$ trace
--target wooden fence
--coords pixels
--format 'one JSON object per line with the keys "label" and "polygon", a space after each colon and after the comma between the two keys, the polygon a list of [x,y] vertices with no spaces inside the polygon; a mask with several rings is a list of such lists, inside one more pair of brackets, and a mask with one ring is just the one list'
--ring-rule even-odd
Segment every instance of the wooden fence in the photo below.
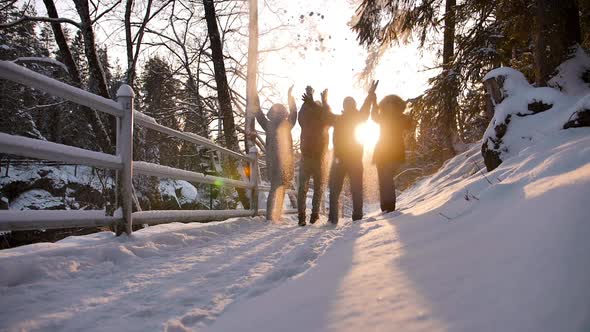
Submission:
{"label": "wooden fence", "polygon": [[[117,185],[121,206],[113,216],[107,216],[101,211],[0,211],[0,231],[43,229],[116,225],[121,225],[127,234],[131,234],[133,224],[146,224],[151,225],[160,223],[222,220],[234,217],[256,216],[262,211],[258,209],[258,192],[269,189],[260,185],[258,159],[258,151],[254,146],[247,155],[225,148],[204,137],[172,129],[157,123],[154,119],[134,110],[134,93],[130,86],[123,84],[117,92],[117,102],[104,98],[32,71],[8,61],[0,61],[0,78],[16,82],[27,86],[116,117],[117,121],[116,136],[116,155],[107,154],[40,140],[0,133],[0,152],[13,155],[85,165],[116,170],[118,179]],[[132,180],[134,175],[145,175],[246,189],[249,193],[250,201],[250,210],[169,210],[132,212]],[[146,162],[133,161],[133,124],[156,131],[192,143],[206,147],[245,162],[250,170],[250,177],[246,181],[208,175]],[[294,213],[292,209],[284,212]]]}

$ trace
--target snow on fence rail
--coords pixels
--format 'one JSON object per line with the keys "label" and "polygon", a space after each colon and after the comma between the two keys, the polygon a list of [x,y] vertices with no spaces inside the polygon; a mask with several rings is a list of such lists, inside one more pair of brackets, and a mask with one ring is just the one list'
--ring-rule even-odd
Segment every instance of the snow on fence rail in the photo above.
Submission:
{"label": "snow on fence rail", "polygon": [[[0,231],[42,229],[115,225],[124,225],[126,233],[131,234],[133,223],[144,224],[155,224],[173,222],[204,221],[221,220],[233,217],[255,216],[261,212],[258,208],[259,176],[258,167],[258,152],[255,147],[246,155],[222,147],[206,138],[172,129],[159,124],[152,118],[134,110],[133,106],[134,96],[133,90],[127,85],[122,85],[117,92],[117,102],[110,100],[37,73],[8,61],[0,61],[0,78],[16,82],[117,117],[117,126],[116,155],[107,154],[40,140],[0,133],[0,152],[20,156],[59,161],[117,170],[119,182],[117,186],[120,193],[122,209],[116,211],[117,216],[104,216],[101,211],[0,211]],[[250,190],[251,206],[249,210],[198,210],[148,211],[132,212],[132,179],[134,171],[137,174],[186,180],[192,182],[229,186]],[[251,171],[249,182],[207,175],[145,162],[136,162],[132,161],[133,149],[133,127],[134,121],[139,125],[189,142],[207,147],[248,162]],[[116,227],[119,234],[123,229]]]}

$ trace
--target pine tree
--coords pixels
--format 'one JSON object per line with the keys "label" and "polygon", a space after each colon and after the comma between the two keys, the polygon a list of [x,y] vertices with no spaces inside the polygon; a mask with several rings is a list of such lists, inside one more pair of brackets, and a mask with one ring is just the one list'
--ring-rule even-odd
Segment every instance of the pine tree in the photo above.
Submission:
{"label": "pine tree", "polygon": [[[80,75],[80,80],[83,88],[88,90],[89,83],[89,79],[88,62],[85,56],[84,49],[84,45],[83,36],[80,30],[78,30],[75,35],[73,40],[70,45],[70,49],[74,60],[78,68]],[[66,37],[67,35],[70,33],[66,33]],[[67,29],[63,32],[68,31]]]}
{"label": "pine tree", "polygon": [[[19,135],[41,139],[45,139],[47,132],[47,123],[40,121],[40,113],[35,107],[40,104],[48,104],[54,99],[37,90],[26,88],[19,84],[4,80],[0,80],[0,95],[4,96],[0,107],[0,131],[11,134]],[[3,29],[0,38],[0,60],[13,60],[23,57],[46,57],[49,53],[36,34],[36,22],[30,21]],[[0,23],[11,22],[20,17],[23,12],[32,16],[36,15],[34,9],[26,7],[21,10],[10,4],[0,15]],[[50,76],[54,69],[47,66],[41,62],[25,62],[24,65],[33,70]]]}
{"label": "pine tree", "polygon": [[[180,85],[178,80],[174,77],[172,69],[167,62],[158,57],[152,57],[146,62],[141,80],[142,111],[146,114],[152,117],[162,125],[175,129],[179,129],[179,120],[176,113],[177,109],[176,102]],[[149,161],[156,162],[172,166],[178,165],[179,144],[174,140],[153,131],[148,131],[146,135],[146,152],[145,156]]]}

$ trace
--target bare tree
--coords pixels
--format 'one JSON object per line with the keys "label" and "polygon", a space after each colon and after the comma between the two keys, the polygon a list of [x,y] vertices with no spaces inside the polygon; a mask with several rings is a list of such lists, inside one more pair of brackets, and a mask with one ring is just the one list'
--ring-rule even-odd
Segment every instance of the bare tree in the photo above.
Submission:
{"label": "bare tree", "polygon": [[[175,0],[168,0],[162,3],[152,11],[153,4],[153,0],[148,0],[143,6],[143,16],[139,22],[132,22],[132,14],[135,2],[134,0],[127,0],[125,7],[124,21],[126,46],[127,65],[127,69],[125,77],[127,84],[133,86],[136,75],[136,69],[143,40],[148,23],[152,20],[167,7]],[[134,34],[133,26],[138,26]]]}
{"label": "bare tree", "polygon": [[59,17],[53,0],[43,0],[47,11],[48,17],[56,20],[51,22],[51,26],[58,49],[61,57],[68,70],[69,77],[73,83],[80,87],[80,76],[78,68],[73,58],[68,45],[68,42],[64,34],[61,26],[61,22],[58,21]]}
{"label": "bare tree", "polygon": [[[213,0],[204,0],[203,4],[205,11],[205,17],[207,24],[207,31],[208,31],[216,84],[219,106],[219,111],[222,118],[225,143],[227,147],[235,151],[239,151],[239,146],[232,108],[232,101],[228,82],[225,67],[222,42],[217,24],[217,18],[214,5]],[[237,190],[240,201],[244,207],[248,209],[250,205],[249,200],[244,189]],[[233,177],[239,177],[235,163],[230,163],[229,170]]]}
{"label": "bare tree", "polygon": [[98,56],[93,25],[93,21],[90,16],[89,4],[88,0],[74,0],[75,6],[81,21],[80,24],[80,29],[82,33],[84,41],[85,54],[88,60],[89,72],[94,84],[96,84],[97,94],[106,98],[111,98],[109,91],[108,86],[104,72]]}
{"label": "bare tree", "polygon": [[235,126],[234,117],[232,109],[232,103],[228,81],[225,67],[222,42],[217,23],[217,18],[214,5],[213,0],[204,0],[203,4],[205,11],[205,17],[207,24],[207,29],[209,36],[211,54],[214,70],[219,106],[220,116],[222,116],[225,145],[229,148],[238,151],[239,149]]}

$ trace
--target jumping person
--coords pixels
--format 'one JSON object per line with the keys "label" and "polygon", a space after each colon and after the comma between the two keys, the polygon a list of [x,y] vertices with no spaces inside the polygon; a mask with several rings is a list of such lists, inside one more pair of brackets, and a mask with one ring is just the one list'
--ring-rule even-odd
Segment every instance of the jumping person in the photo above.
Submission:
{"label": "jumping person", "polygon": [[319,209],[323,195],[326,175],[325,168],[326,160],[325,156],[328,149],[329,133],[329,127],[327,113],[327,91],[321,92],[322,103],[314,101],[313,96],[314,91],[311,86],[307,86],[303,98],[303,104],[299,112],[298,119],[301,129],[300,141],[301,143],[301,158],[299,168],[299,181],[297,201],[299,226],[306,226],[306,201],[310,178],[312,178],[314,188],[310,223],[313,224],[319,219]]}
{"label": "jumping person", "polygon": [[412,126],[410,118],[403,114],[406,107],[406,102],[396,95],[387,95],[377,106],[376,99],[371,112],[372,120],[380,125],[380,136],[374,150],[373,161],[376,165],[378,175],[380,198],[380,207],[383,212],[393,212],[396,208],[396,198],[394,178],[394,174],[400,166],[405,160],[405,149],[403,137],[404,130],[411,130]]}
{"label": "jumping person", "polygon": [[[333,137],[333,143],[334,153],[330,175],[329,184],[330,193],[329,204],[329,221],[334,224],[337,224],[338,220],[339,197],[343,186],[344,179],[348,175],[350,180],[353,204],[352,220],[357,220],[361,219],[363,214],[363,165],[362,161],[363,153],[363,145],[356,141],[354,133],[357,126],[368,120],[370,109],[376,98],[375,91],[378,81],[373,83],[363,104],[359,112],[357,108],[355,100],[351,97],[346,97],[343,102],[343,110],[341,115],[337,115],[330,113],[330,123],[334,126]],[[327,103],[327,90],[325,98]]]}
{"label": "jumping person", "polygon": [[285,190],[292,183],[294,172],[293,149],[291,131],[297,120],[297,111],[295,101],[291,93],[293,87],[291,87],[288,92],[289,113],[283,104],[275,104],[271,107],[266,116],[261,111],[258,97],[256,97],[256,118],[266,134],[266,159],[271,185],[267,203],[266,219],[270,221],[278,221],[282,213]]}

